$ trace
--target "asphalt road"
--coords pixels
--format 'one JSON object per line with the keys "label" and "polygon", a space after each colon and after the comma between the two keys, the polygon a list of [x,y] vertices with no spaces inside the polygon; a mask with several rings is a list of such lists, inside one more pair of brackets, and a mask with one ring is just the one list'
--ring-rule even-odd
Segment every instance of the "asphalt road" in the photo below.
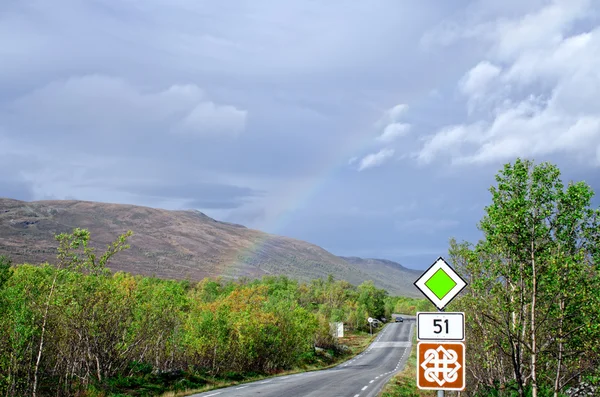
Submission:
{"label": "asphalt road", "polygon": [[330,369],[271,378],[259,381],[192,395],[194,397],[232,397],[236,396],[291,397],[375,397],[391,377],[403,368],[410,353],[415,322],[410,320],[401,323],[389,323],[382,329],[374,342],[361,354],[348,361]]}

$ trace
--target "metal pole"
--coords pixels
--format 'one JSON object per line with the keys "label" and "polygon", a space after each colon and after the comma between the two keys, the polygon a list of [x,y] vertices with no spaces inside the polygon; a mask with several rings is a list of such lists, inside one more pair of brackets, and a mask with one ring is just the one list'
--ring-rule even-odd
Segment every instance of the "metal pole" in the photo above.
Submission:
{"label": "metal pole", "polygon": [[[438,390],[437,395],[437,397],[445,397],[445,391],[443,390]],[[441,309],[438,309],[438,312],[442,312],[445,310]]]}

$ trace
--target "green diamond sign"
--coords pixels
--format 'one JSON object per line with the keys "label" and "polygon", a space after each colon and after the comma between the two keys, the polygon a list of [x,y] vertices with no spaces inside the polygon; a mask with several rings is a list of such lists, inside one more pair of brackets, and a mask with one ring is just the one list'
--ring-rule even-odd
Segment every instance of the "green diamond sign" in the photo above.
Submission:
{"label": "green diamond sign", "polygon": [[414,284],[440,311],[457,295],[465,288],[467,284],[450,266],[441,256],[415,282]]}

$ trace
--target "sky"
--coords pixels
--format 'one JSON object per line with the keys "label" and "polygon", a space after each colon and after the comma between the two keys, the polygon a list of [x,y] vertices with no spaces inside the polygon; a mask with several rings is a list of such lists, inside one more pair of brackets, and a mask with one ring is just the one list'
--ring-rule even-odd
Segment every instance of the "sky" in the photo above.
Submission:
{"label": "sky", "polygon": [[167,209],[197,209],[214,218],[312,242],[338,255],[390,259],[415,269],[425,269],[439,256],[446,256],[449,237],[476,241],[480,236],[477,225],[490,201],[489,189],[502,165],[519,157],[552,162],[560,167],[564,180],[583,180],[600,192],[600,4],[592,0],[507,0],[503,1],[375,0],[366,2],[295,0],[120,0],[4,0],[0,2],[0,196],[24,200],[71,199],[134,204]]}

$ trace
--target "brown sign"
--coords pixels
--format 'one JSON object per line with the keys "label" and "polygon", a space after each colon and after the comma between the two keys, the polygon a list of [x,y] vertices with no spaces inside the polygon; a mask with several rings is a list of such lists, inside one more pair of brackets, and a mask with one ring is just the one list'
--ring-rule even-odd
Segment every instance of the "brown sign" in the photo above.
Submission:
{"label": "brown sign", "polygon": [[463,391],[465,388],[465,345],[461,342],[418,342],[417,347],[417,385],[419,389],[442,390],[454,390]]}

